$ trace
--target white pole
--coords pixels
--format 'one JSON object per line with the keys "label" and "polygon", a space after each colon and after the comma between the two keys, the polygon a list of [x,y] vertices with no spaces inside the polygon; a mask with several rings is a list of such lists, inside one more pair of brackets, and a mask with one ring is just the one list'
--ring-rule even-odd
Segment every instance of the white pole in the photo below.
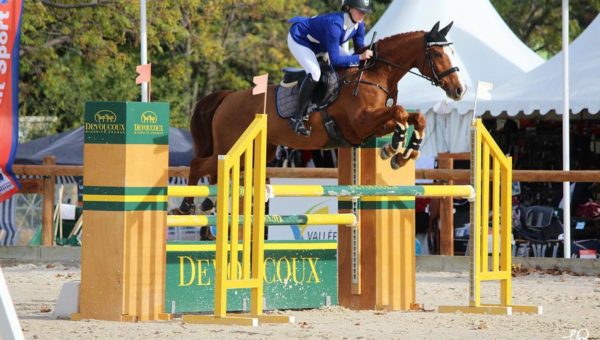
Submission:
{"label": "white pole", "polygon": [[[146,17],[146,0],[140,0],[140,31],[141,53],[141,65],[147,64],[147,40]],[[148,82],[141,83],[141,94],[142,102],[148,102]]]}
{"label": "white pole", "polygon": [[0,338],[5,339],[24,339],[21,327],[8,289],[1,268],[0,270],[0,301],[1,305],[0,312]]}
{"label": "white pole", "polygon": [[[569,0],[562,0],[562,33],[563,55],[563,67],[564,71],[563,86],[563,102],[562,125],[563,149],[562,147],[563,171],[570,171],[570,141],[569,137],[570,133],[569,120],[570,116],[569,89]],[[563,216],[564,238],[564,258],[571,258],[571,234],[570,236],[571,219],[570,204],[571,206],[570,187],[570,182],[563,182]]]}

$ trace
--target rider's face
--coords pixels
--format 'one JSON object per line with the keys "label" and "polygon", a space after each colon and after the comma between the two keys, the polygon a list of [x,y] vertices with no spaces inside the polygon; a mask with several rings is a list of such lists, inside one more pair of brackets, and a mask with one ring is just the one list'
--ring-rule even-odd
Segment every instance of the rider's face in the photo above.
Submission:
{"label": "rider's face", "polygon": [[366,14],[358,9],[354,8],[350,8],[349,12],[354,22],[358,23],[363,21],[363,20],[366,15]]}

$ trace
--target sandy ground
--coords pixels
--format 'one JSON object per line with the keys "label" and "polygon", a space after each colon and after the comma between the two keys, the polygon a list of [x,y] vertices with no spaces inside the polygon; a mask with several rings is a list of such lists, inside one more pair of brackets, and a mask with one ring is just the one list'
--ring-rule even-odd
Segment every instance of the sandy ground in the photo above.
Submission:
{"label": "sandy ground", "polygon": [[[513,278],[513,300],[514,304],[543,305],[544,315],[531,315],[517,314],[509,316],[454,314],[442,314],[435,311],[437,305],[466,305],[468,298],[468,273],[417,273],[417,300],[425,306],[425,312],[400,312],[354,311],[335,306],[316,310],[284,311],[287,315],[296,316],[296,323],[283,325],[262,325],[257,328],[230,326],[214,326],[183,324],[180,319],[167,322],[122,323],[90,320],[79,321],[51,320],[51,313],[63,283],[80,278],[79,268],[59,265],[52,266],[20,265],[3,269],[26,339],[198,339],[202,337],[234,339],[262,338],[357,339],[536,339],[577,339],[575,332],[579,331],[580,338],[600,339],[600,278],[596,276],[548,275],[540,272]],[[487,302],[496,302],[499,290],[498,284],[488,284],[482,290]]]}

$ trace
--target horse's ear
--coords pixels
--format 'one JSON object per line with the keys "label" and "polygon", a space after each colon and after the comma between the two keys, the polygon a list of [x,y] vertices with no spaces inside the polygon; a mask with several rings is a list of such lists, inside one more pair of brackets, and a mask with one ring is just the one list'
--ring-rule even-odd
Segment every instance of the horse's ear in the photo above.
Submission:
{"label": "horse's ear", "polygon": [[430,35],[434,35],[438,33],[440,22],[439,20],[433,27],[430,31],[429,33]]}
{"label": "horse's ear", "polygon": [[427,41],[435,41],[438,34],[438,32],[440,23],[439,20],[427,34],[426,32],[426,37]]}
{"label": "horse's ear", "polygon": [[445,37],[451,28],[453,24],[453,21],[451,22],[445,27],[439,31],[439,34]]}

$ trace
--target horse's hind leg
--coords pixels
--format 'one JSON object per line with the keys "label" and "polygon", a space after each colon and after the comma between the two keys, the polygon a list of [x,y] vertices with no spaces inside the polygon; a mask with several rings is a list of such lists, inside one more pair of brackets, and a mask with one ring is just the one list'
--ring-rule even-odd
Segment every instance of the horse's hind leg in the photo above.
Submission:
{"label": "horse's hind leg", "polygon": [[397,105],[392,108],[392,119],[395,123],[394,132],[392,137],[392,141],[383,146],[380,153],[380,157],[384,160],[388,159],[398,153],[404,151],[399,147],[405,142],[406,132],[408,128],[408,121],[409,115],[401,105]]}
{"label": "horse's hind leg", "polygon": [[397,154],[393,157],[391,161],[391,165],[393,169],[397,169],[401,167],[407,163],[409,159],[417,159],[420,155],[420,147],[423,140],[425,136],[425,131],[426,121],[422,113],[418,112],[409,114],[408,121],[414,128],[413,134],[411,136],[410,140],[408,140],[402,152]]}
{"label": "horse's hind leg", "polygon": [[[197,157],[192,160],[190,164],[190,172],[188,178],[188,185],[194,186],[197,185],[201,177],[208,175],[209,177],[209,184],[215,184],[217,181],[217,157],[213,155],[208,157],[201,158]],[[180,205],[178,213],[187,215],[195,213],[194,197],[185,197]],[[216,238],[212,234],[209,227],[200,227],[200,240],[213,240]],[[208,197],[206,197],[200,206],[200,210],[205,213],[213,209],[214,207],[214,202]]]}
{"label": "horse's hind leg", "polygon": [[[212,156],[208,157],[202,158],[197,157],[192,160],[190,166],[190,172],[188,178],[188,185],[194,186],[197,185],[200,178],[206,175],[210,176],[210,184],[216,184],[217,166],[216,157]],[[193,214],[195,211],[194,197],[185,197],[180,205],[178,214]],[[203,202],[201,208],[206,207],[207,203]],[[205,210],[209,210],[213,207],[211,207]]]}

